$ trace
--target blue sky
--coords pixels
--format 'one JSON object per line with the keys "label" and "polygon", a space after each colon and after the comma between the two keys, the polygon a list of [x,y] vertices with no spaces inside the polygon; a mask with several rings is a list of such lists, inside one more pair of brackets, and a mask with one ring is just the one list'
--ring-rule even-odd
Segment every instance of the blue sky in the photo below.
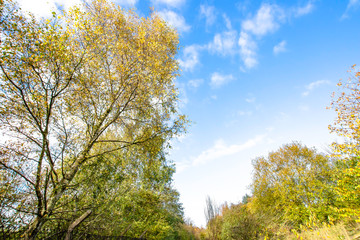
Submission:
{"label": "blue sky", "polygon": [[[347,70],[354,64],[359,64],[360,46],[360,0],[333,0],[253,1],[247,0],[231,1],[151,0],[119,0],[115,2],[126,8],[135,7],[140,15],[147,15],[151,6],[170,24],[177,29],[180,35],[180,49],[178,57],[182,71],[176,82],[180,92],[180,111],[188,116],[192,123],[188,130],[188,134],[173,142],[174,147],[168,156],[177,164],[177,171],[174,177],[174,185],[180,193],[186,216],[199,226],[205,226],[204,208],[206,195],[210,196],[218,203],[238,203],[249,190],[252,170],[251,160],[277,150],[281,145],[295,141],[299,141],[308,146],[313,146],[322,151],[326,151],[330,143],[337,140],[336,136],[329,133],[328,126],[335,118],[334,112],[325,108],[330,105],[332,91],[336,91],[336,83],[342,78],[348,78]],[[22,7],[44,16],[50,7],[68,7],[77,1],[63,0],[21,0]]]}

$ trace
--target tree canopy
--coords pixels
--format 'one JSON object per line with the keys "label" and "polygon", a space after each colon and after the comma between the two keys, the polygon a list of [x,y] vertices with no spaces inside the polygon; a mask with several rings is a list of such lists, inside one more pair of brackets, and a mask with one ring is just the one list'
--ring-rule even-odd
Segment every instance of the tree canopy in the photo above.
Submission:
{"label": "tree canopy", "polygon": [[[142,171],[141,178],[148,190],[171,193],[170,186],[172,171],[164,159],[170,139],[184,130],[186,118],[177,112],[178,93],[173,81],[178,74],[178,64],[175,58],[178,48],[178,34],[154,13],[148,18],[141,18],[131,11],[127,12],[106,0],[95,0],[59,15],[54,13],[51,19],[39,21],[33,16],[23,14],[12,0],[6,0],[1,4],[0,89],[0,125],[2,133],[8,135],[7,141],[1,143],[1,211],[3,224],[25,228],[25,238],[33,239],[47,222],[52,220],[64,211],[64,200],[71,196],[71,201],[84,195],[89,188],[103,188],[99,194],[107,194],[103,183],[116,181],[123,182],[123,178],[135,179],[132,184],[138,184],[140,174],[132,178],[132,171]],[[99,178],[89,184],[92,171]],[[126,194],[122,189],[113,194]],[[161,184],[159,179],[165,176],[165,182]],[[150,186],[160,184],[162,188]],[[137,163],[142,166],[137,170]]]}
{"label": "tree canopy", "polygon": [[315,149],[309,148],[298,143],[294,142],[283,146],[277,151],[269,153],[268,157],[259,157],[253,160],[254,171],[252,187],[253,198],[250,204],[254,212],[266,212],[271,222],[280,221],[293,228],[297,228],[303,225],[327,221],[335,219],[336,215],[332,213],[331,206],[334,201],[334,196],[332,192],[332,164],[330,160],[326,155],[318,153]]}
{"label": "tree canopy", "polygon": [[337,114],[337,118],[333,124],[329,126],[329,129],[340,136],[344,137],[345,142],[338,142],[333,144],[334,154],[335,157],[339,158],[338,167],[335,177],[337,181],[337,184],[335,189],[338,195],[339,205],[337,209],[344,217],[355,217],[359,222],[360,210],[360,155],[360,101],[360,71],[354,64],[349,72],[350,76],[347,80],[342,80],[338,82],[339,92],[333,94],[333,99],[331,106]]}

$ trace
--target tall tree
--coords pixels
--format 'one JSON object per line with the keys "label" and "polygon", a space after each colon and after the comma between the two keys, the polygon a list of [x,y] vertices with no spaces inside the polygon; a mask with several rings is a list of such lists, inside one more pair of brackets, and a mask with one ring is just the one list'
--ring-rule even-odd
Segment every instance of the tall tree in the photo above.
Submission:
{"label": "tall tree", "polygon": [[100,156],[122,150],[134,145],[140,145],[159,137],[167,142],[173,136],[183,130],[185,118],[177,113],[177,92],[173,80],[177,76],[178,64],[175,58],[178,47],[178,38],[176,32],[170,28],[155,14],[148,18],[140,18],[133,12],[126,12],[106,0],[94,0],[80,8],[75,8],[62,15],[55,15],[50,20],[39,22],[32,16],[24,16],[11,0],[7,0],[2,4],[0,24],[1,28],[0,65],[0,99],[1,129],[10,136],[9,141],[1,143],[1,171],[5,172],[7,182],[16,182],[23,195],[21,202],[11,202],[5,207],[9,212],[20,213],[25,216],[19,226],[26,226],[25,238],[33,240],[42,227],[59,210],[59,201],[70,187],[75,177],[82,171],[85,164],[92,162],[96,165]]}
{"label": "tall tree", "polygon": [[331,188],[333,184],[331,178],[333,172],[330,158],[317,152],[315,149],[304,146],[299,143],[293,143],[282,146],[278,151],[269,153],[268,157],[259,157],[253,160],[254,171],[252,187],[253,195],[250,205],[252,209],[260,213],[262,212],[271,217],[269,222],[278,222],[297,228],[302,225],[328,221],[337,216],[332,211],[330,207],[334,201],[334,197]]}
{"label": "tall tree", "polygon": [[335,189],[339,197],[339,211],[345,216],[350,217],[348,216],[354,217],[359,220],[360,212],[360,127],[360,70],[354,65],[349,72],[350,76],[347,80],[338,82],[339,91],[338,94],[333,93],[333,99],[331,106],[337,114],[337,117],[333,125],[329,126],[330,131],[335,133],[345,138],[345,142],[333,144],[335,156],[341,159],[338,164],[339,168],[335,177],[337,181],[337,185]]}
{"label": "tall tree", "polygon": [[205,214],[207,230],[208,235],[209,239],[214,240],[218,239],[220,237],[221,231],[221,222],[220,207],[216,204],[214,200],[207,196],[206,201],[206,207],[204,212]]}

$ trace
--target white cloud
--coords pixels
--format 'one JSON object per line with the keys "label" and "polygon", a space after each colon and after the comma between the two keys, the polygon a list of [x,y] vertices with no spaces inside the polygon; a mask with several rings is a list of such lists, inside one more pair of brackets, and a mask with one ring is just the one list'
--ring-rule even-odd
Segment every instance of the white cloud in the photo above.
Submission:
{"label": "white cloud", "polygon": [[190,164],[187,162],[176,162],[176,173],[178,173],[182,172],[188,168],[189,166],[190,168]]}
{"label": "white cloud", "polygon": [[[79,5],[81,6],[84,1],[89,3],[89,0],[34,0],[18,0],[19,6],[20,6],[22,10],[31,12],[32,13],[37,17],[42,18],[42,17],[47,18],[51,17],[53,11],[56,11],[60,9],[63,10],[67,10],[71,7],[75,5]],[[133,7],[137,4],[138,0],[115,0],[115,3],[121,6],[126,6]]]}
{"label": "white cloud", "polygon": [[237,114],[239,116],[250,116],[254,113],[251,111],[238,111]]}
{"label": "white cloud", "polygon": [[163,11],[159,11],[158,13],[164,20],[165,21],[180,32],[186,32],[190,30],[191,28],[190,26],[186,24],[184,17],[170,10],[165,10]]}
{"label": "white cloud", "polygon": [[318,80],[320,81],[316,81],[309,84],[305,86],[306,89],[307,90],[302,93],[303,96],[308,96],[312,90],[313,91],[316,88],[322,85],[327,84],[331,84],[331,82],[327,80]]}
{"label": "white cloud", "polygon": [[250,103],[254,103],[256,100],[256,98],[252,96],[250,97],[245,99],[246,102]]}
{"label": "white cloud", "polygon": [[282,41],[276,45],[274,46],[273,51],[275,55],[277,55],[282,52],[285,52],[286,50],[286,41],[284,40]]}
{"label": "white cloud", "polygon": [[312,2],[308,2],[305,6],[296,8],[295,11],[295,16],[298,17],[308,14],[314,10],[314,6]]}
{"label": "white cloud", "polygon": [[198,88],[204,81],[203,79],[192,79],[194,80],[190,80],[188,83],[188,87],[189,86],[194,89]]}
{"label": "white cloud", "polygon": [[[293,8],[285,10],[277,5],[264,3],[260,7],[257,11],[256,14],[251,17],[244,20],[241,24],[241,28],[240,37],[238,43],[240,47],[240,54],[244,64],[247,69],[252,68],[256,66],[258,62],[257,57],[257,41],[265,36],[278,30],[282,24],[287,20],[285,19],[294,16],[298,17],[310,13],[314,8],[314,6],[310,0],[305,6],[297,8]],[[286,42],[284,41],[275,46],[273,50],[275,54],[285,51]]]}
{"label": "white cloud", "polygon": [[234,78],[231,74],[229,75],[223,75],[217,72],[214,72],[211,76],[211,80],[210,84],[213,88],[217,88],[233,80],[234,80]]}
{"label": "white cloud", "polygon": [[283,20],[285,16],[283,10],[277,6],[276,5],[262,4],[262,5],[255,16],[242,22],[242,30],[245,31],[249,32],[257,36],[263,36],[269,33],[276,31],[279,27],[279,23]]}
{"label": "white cloud", "polygon": [[192,45],[185,47],[183,51],[183,58],[178,60],[181,68],[185,70],[186,71],[192,70],[196,67],[195,66],[199,64],[199,49],[200,51],[202,47],[201,47],[197,45]]}
{"label": "white cloud", "polygon": [[206,22],[207,27],[208,26],[211,26],[214,22],[215,24],[216,16],[216,11],[214,6],[202,5],[200,5],[200,17],[204,17]]}
{"label": "white cloud", "polygon": [[357,9],[360,5],[360,0],[349,0],[349,1],[347,5],[346,11],[344,13],[341,18],[341,20],[345,19],[349,17],[348,15],[349,11],[353,9]]}
{"label": "white cloud", "polygon": [[282,112],[279,112],[277,116],[275,116],[276,121],[281,122],[286,122],[290,119],[290,115],[286,113]]}
{"label": "white cloud", "polygon": [[235,53],[234,49],[236,45],[236,39],[237,35],[236,31],[226,31],[228,32],[219,33],[215,35],[213,40],[212,42],[208,44],[208,49],[212,52],[216,52],[221,54],[224,55],[234,54]]}
{"label": "white cloud", "polygon": [[179,7],[185,3],[185,0],[151,0],[152,3],[156,5],[160,5],[162,4],[172,7]]}
{"label": "white cloud", "polygon": [[51,17],[53,11],[57,11],[57,9],[62,9],[66,10],[72,6],[81,4],[83,2],[80,0],[28,0],[19,0],[18,2],[23,11],[28,11],[32,13],[37,17],[42,18],[42,17],[47,18]]}
{"label": "white cloud", "polygon": [[227,29],[231,30],[232,29],[232,25],[230,20],[228,16],[225,14],[223,14],[223,16]]}
{"label": "white cloud", "polygon": [[266,134],[262,135],[261,135],[254,137],[255,138],[249,140],[242,144],[234,144],[230,145],[226,144],[224,140],[220,139],[215,142],[213,147],[210,148],[204,151],[198,156],[194,158],[192,162],[194,166],[201,165],[199,164],[204,164],[210,161],[235,154],[255,146],[264,140],[266,136]]}
{"label": "white cloud", "polygon": [[256,66],[258,62],[257,63],[256,55],[257,45],[256,43],[248,33],[242,31],[240,34],[240,37],[238,43],[240,47],[240,55],[243,61],[246,68],[252,68]]}
{"label": "white cloud", "polygon": [[359,7],[358,6],[360,5],[360,1],[358,0],[349,0],[349,4],[348,2],[347,8]]}

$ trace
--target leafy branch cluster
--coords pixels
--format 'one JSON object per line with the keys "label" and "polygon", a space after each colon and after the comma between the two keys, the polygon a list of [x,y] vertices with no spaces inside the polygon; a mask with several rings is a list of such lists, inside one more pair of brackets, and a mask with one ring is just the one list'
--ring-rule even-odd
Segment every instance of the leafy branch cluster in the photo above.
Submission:
{"label": "leafy branch cluster", "polygon": [[175,236],[179,225],[183,220],[178,194],[171,186],[174,165],[167,160],[170,139],[183,132],[187,123],[186,117],[178,113],[178,94],[173,81],[178,74],[178,63],[175,58],[178,48],[178,34],[154,13],[148,18],[141,18],[133,12],[126,12],[108,0],[95,0],[59,14],[54,12],[52,18],[39,21],[34,16],[22,13],[14,0],[5,0],[0,3],[0,130],[3,137],[0,146],[0,170],[1,174],[0,201],[1,229],[4,237],[11,233],[18,233],[26,239],[45,238],[57,232],[65,231],[68,240],[74,231],[110,235],[126,235],[135,237],[160,238]]}

